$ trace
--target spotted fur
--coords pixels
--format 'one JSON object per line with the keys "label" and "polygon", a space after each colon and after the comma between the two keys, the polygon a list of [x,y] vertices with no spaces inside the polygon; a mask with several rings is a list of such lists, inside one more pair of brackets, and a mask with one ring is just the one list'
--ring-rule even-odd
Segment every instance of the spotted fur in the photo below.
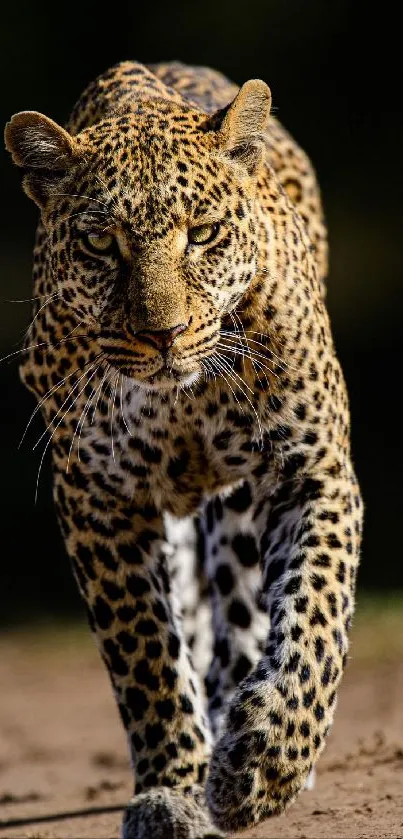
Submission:
{"label": "spotted fur", "polygon": [[[29,330],[21,376],[38,400],[50,435],[54,474],[54,494],[60,525],[94,634],[112,683],[129,742],[135,776],[135,796],[125,818],[125,837],[159,836],[164,822],[164,837],[218,836],[220,831],[235,831],[283,811],[305,785],[323,746],[333,718],[338,684],[346,661],[361,530],[361,499],[350,457],[348,401],[324,303],[326,237],[318,186],[309,160],[270,113],[270,91],[262,81],[250,81],[239,90],[216,71],[173,63],[148,67],[129,62],[115,66],[89,86],[76,105],[66,130],[34,111],[15,115],[6,128],[6,142],[16,164],[24,169],[24,188],[41,210],[34,257],[35,317]],[[209,661],[204,657],[205,691],[193,660],[203,639],[210,644]]]}

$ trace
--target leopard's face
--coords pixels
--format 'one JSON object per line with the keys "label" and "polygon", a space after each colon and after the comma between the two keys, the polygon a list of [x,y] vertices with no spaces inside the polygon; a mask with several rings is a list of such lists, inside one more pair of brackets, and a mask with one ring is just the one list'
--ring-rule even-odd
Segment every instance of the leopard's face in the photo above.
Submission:
{"label": "leopard's face", "polygon": [[249,145],[228,142],[228,113],[219,130],[202,113],[170,103],[156,101],[104,120],[73,137],[63,132],[64,143],[68,145],[69,165],[61,171],[56,168],[45,182],[37,172],[27,174],[26,189],[40,205],[48,238],[49,256],[56,292],[76,314],[83,329],[88,328],[111,365],[147,388],[161,388],[193,383],[208,366],[208,357],[216,349],[223,323],[247,289],[257,270],[258,238],[254,211],[258,150],[251,166]]}

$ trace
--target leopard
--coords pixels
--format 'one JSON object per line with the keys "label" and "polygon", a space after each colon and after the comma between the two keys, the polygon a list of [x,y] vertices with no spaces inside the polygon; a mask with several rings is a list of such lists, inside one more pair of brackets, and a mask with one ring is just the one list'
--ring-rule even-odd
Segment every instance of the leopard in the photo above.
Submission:
{"label": "leopard", "polygon": [[20,374],[45,422],[43,457],[51,450],[54,500],[63,539],[99,652],[106,667],[127,738],[134,781],[133,796],[123,814],[123,839],[196,839],[229,835],[282,813],[309,783],[333,721],[338,689],[347,660],[361,542],[363,505],[351,453],[349,401],[326,306],[327,234],[318,179],[310,159],[271,111],[271,91],[264,81],[252,78],[239,87],[215,70],[172,62],[146,65],[125,60],[100,75],[81,95],[65,127],[35,110],[14,114],[5,130],[6,147],[22,173],[23,189],[39,210],[33,269],[33,318],[23,347]]}

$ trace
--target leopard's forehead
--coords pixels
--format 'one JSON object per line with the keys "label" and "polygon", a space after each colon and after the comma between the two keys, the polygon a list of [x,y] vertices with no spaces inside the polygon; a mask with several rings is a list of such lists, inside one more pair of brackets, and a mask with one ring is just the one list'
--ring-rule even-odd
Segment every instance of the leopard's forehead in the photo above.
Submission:
{"label": "leopard's forehead", "polygon": [[221,157],[216,134],[207,128],[207,116],[199,112],[167,103],[151,103],[112,116],[81,132],[76,138],[77,144],[83,148],[86,163],[82,193],[92,194],[91,189],[107,203],[111,202],[120,209],[122,216],[143,224],[150,220],[165,228],[189,220],[195,221],[225,210],[234,199],[245,198],[246,194],[231,168]]}
{"label": "leopard's forehead", "polygon": [[[77,145],[82,145],[86,154],[106,170],[113,166],[116,174],[124,172],[129,175],[133,170],[141,180],[141,186],[146,187],[164,180],[169,172],[175,169],[184,173],[190,170],[205,171],[207,166],[211,163],[207,171],[211,178],[219,173],[218,156],[213,154],[217,147],[217,139],[214,133],[206,129],[206,116],[193,110],[168,107],[158,109],[152,106],[139,105],[129,111],[109,117],[81,132],[76,138]],[[186,182],[186,176],[181,179]]]}

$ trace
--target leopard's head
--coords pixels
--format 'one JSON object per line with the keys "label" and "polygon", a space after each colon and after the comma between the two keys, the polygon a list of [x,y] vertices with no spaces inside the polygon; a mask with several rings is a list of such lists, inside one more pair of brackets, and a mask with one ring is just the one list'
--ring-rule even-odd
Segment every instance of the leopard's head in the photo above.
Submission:
{"label": "leopard's head", "polygon": [[111,364],[146,388],[161,388],[194,382],[219,341],[222,323],[245,293],[257,271],[258,238],[255,200],[257,179],[264,160],[264,140],[270,111],[271,93],[263,81],[247,81],[229,107],[209,116],[187,106],[163,100],[134,101],[131,108],[112,113],[74,136],[45,116],[35,112],[17,113],[6,126],[6,144],[16,164],[24,169],[24,190],[39,205],[48,239],[49,262],[56,292],[93,333]]}

